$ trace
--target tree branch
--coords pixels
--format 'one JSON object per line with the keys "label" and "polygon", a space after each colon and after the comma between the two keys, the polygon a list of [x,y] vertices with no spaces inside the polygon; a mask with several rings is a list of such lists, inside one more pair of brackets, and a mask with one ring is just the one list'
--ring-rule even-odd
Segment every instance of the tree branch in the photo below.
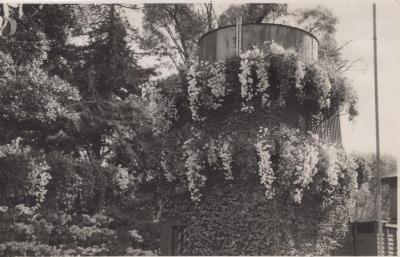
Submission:
{"label": "tree branch", "polygon": [[138,10],[143,8],[140,8],[135,5],[128,6],[121,4],[115,4],[113,5],[118,6],[120,7],[129,9],[134,10]]}
{"label": "tree branch", "polygon": [[334,49],[330,50],[330,52],[336,53],[343,49],[345,46],[354,41],[355,40],[350,40],[346,42],[340,46]]}
{"label": "tree branch", "polygon": [[337,69],[337,70],[341,72],[345,72],[349,70],[354,64],[361,61],[362,59],[363,58],[359,58],[353,61],[350,64],[346,64],[349,62],[347,62],[343,65]]}
{"label": "tree branch", "polygon": [[176,46],[176,48],[178,51],[183,62],[185,61],[185,54],[184,50],[179,44],[178,39],[176,39],[171,30],[168,26],[169,25],[164,24],[163,27],[166,30],[170,37],[173,41]]}

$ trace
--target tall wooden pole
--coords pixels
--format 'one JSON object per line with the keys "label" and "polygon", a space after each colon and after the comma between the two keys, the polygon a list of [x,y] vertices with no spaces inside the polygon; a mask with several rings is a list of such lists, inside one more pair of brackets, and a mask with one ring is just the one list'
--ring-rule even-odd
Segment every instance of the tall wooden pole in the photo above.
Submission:
{"label": "tall wooden pole", "polygon": [[236,55],[238,55],[238,57],[241,53],[242,34],[242,18],[241,16],[236,18]]}
{"label": "tall wooden pole", "polygon": [[236,53],[234,53],[238,56],[240,55],[239,48],[239,19],[240,18],[236,17],[236,42],[235,40],[236,46]]}
{"label": "tall wooden pole", "polygon": [[239,45],[239,55],[241,54],[242,48],[242,16],[240,16],[239,19],[239,43],[238,41]]}
{"label": "tall wooden pole", "polygon": [[374,2],[373,7],[373,31],[374,53],[374,73],[375,95],[375,108],[376,130],[376,165],[378,182],[377,203],[378,230],[378,255],[383,256],[383,243],[382,222],[382,205],[381,184],[381,180],[380,157],[380,153],[379,130],[379,120],[378,97],[378,86],[377,51],[377,47],[376,24],[376,5]]}

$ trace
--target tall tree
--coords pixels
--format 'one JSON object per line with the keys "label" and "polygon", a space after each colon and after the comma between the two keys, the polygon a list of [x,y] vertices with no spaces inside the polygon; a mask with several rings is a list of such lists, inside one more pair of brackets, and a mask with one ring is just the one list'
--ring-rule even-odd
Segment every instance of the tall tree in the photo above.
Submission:
{"label": "tall tree", "polygon": [[[142,44],[144,48],[149,49],[151,54],[169,58],[174,64],[177,67],[188,62],[189,58],[195,56],[198,40],[202,34],[206,32],[207,27],[210,28],[206,21],[207,19],[200,10],[198,10],[196,5],[190,4],[145,4],[143,11],[144,15],[143,20],[144,36]],[[211,10],[209,6],[207,15],[211,17]]]}
{"label": "tall tree", "polygon": [[[81,102],[74,107],[80,112],[75,126],[69,126],[66,132],[68,136],[63,138],[63,143],[72,147],[76,155],[85,156],[95,166],[99,167],[98,171],[93,170],[98,178],[95,191],[96,201],[91,208],[92,211],[100,211],[111,201],[113,196],[106,189],[111,187],[104,167],[115,168],[119,166],[127,169],[128,174],[133,172],[133,167],[129,166],[129,162],[122,162],[117,150],[122,145],[128,148],[132,147],[135,131],[143,120],[140,108],[134,97],[139,93],[139,84],[145,82],[153,72],[149,69],[143,69],[137,64],[137,60],[127,41],[129,24],[122,14],[121,6],[114,4],[109,5],[100,5],[80,6],[78,11],[80,16],[90,21],[83,29],[81,35],[88,35],[87,45],[77,48],[78,58],[73,66],[73,82],[80,90],[82,97]],[[70,142],[74,142],[71,146]]]}
{"label": "tall tree", "polygon": [[319,40],[319,57],[330,63],[330,66],[333,72],[343,72],[351,68],[356,63],[360,61],[360,59],[352,60],[347,59],[342,56],[341,51],[347,44],[351,43],[351,40],[339,45],[335,38],[336,26],[339,21],[337,17],[333,14],[331,10],[324,7],[318,6],[315,8],[307,8],[295,10],[292,14],[297,24],[316,36]]}
{"label": "tall tree", "polygon": [[[355,195],[355,201],[351,210],[352,212],[352,217],[353,221],[361,222],[366,221],[376,220],[377,209],[377,196],[378,176],[376,166],[376,161],[375,154],[359,154],[354,154],[354,158],[357,168],[359,189]],[[384,155],[381,159],[381,171],[382,175],[393,176],[391,175],[397,174],[397,159],[389,155]],[[390,190],[388,185],[383,185],[382,188],[383,219],[389,219],[390,205]]]}
{"label": "tall tree", "polygon": [[[121,13],[122,6],[114,5],[64,6],[44,5],[24,5],[25,14],[14,37],[0,37],[0,99],[2,115],[0,119],[0,175],[1,179],[0,202],[0,228],[7,227],[7,232],[0,237],[0,255],[107,254],[139,254],[133,250],[139,247],[154,247],[151,240],[142,240],[151,234],[152,209],[145,195],[137,191],[136,184],[145,179],[138,171],[137,159],[132,149],[141,148],[136,135],[139,129],[146,130],[146,118],[139,103],[134,95],[138,93],[138,85],[147,79],[153,71],[139,67],[135,54],[126,39],[128,26]],[[82,39],[89,34],[88,41],[79,46],[69,44],[69,32]],[[20,227],[33,228],[22,233]],[[41,229],[39,224],[46,224],[47,229]],[[91,23],[83,22],[84,15]],[[58,28],[55,33],[51,27]]]}
{"label": "tall tree", "polygon": [[232,5],[219,16],[218,21],[219,26],[232,25],[236,23],[236,17],[242,17],[242,23],[252,23],[273,22],[277,18],[281,16],[286,15],[287,11],[287,4],[266,3],[264,4],[250,4],[236,5]]}

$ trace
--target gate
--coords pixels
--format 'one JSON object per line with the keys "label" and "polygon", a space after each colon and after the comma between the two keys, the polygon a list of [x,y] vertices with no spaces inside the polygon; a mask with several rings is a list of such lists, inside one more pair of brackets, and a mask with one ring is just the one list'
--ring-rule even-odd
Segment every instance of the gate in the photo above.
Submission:
{"label": "gate", "polygon": [[187,225],[181,222],[169,220],[160,224],[160,245],[161,255],[166,256],[178,256],[184,254],[184,232],[187,227]]}

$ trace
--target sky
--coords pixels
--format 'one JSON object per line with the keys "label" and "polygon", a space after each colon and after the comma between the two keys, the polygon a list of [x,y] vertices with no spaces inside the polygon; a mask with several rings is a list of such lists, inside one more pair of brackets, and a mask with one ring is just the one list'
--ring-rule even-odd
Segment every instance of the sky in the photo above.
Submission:
{"label": "sky", "polygon": [[[336,38],[339,44],[352,40],[343,50],[343,56],[350,60],[362,59],[346,74],[359,95],[359,115],[355,120],[350,122],[345,116],[341,118],[341,123],[343,142],[345,148],[350,151],[369,153],[376,151],[374,89],[373,36],[372,1],[365,0],[305,1],[286,1],[289,5],[289,11],[298,8],[315,7],[319,5],[329,8],[340,19],[337,27]],[[400,84],[399,80],[400,76],[400,0],[379,0],[376,5],[377,15],[377,33],[378,83],[380,134],[380,148],[382,154],[390,154],[400,159]],[[228,7],[231,2],[213,1],[217,14],[221,12]]]}

